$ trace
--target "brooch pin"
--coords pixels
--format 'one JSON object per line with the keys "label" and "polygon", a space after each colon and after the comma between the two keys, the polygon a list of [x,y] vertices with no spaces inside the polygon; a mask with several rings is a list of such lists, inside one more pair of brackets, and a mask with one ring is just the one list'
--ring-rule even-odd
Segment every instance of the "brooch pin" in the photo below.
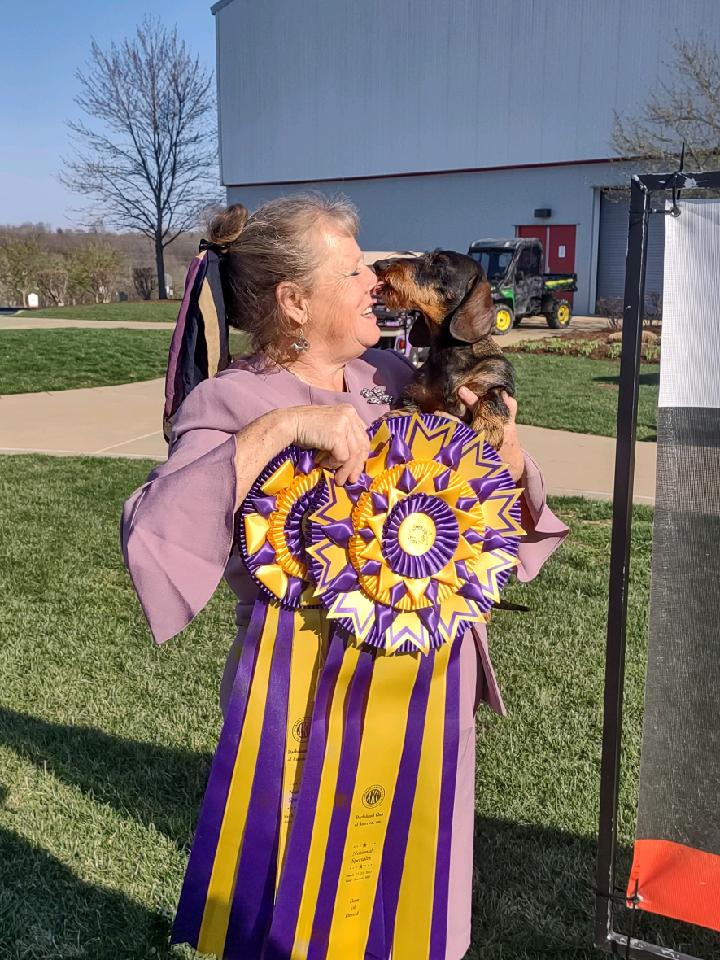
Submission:
{"label": "brooch pin", "polygon": [[391,404],[393,400],[392,395],[388,394],[382,386],[376,386],[374,387],[365,387],[360,390],[360,394],[366,399],[369,404]]}

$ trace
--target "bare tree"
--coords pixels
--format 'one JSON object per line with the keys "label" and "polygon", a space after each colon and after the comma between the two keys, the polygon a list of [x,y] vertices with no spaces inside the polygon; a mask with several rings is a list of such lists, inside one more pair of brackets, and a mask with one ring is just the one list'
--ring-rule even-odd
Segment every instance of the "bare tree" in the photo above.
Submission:
{"label": "bare tree", "polygon": [[658,92],[651,93],[638,116],[629,118],[616,115],[612,136],[613,147],[621,157],[643,157],[651,169],[676,169],[683,141],[686,145],[686,167],[694,171],[707,171],[720,169],[720,57],[717,46],[702,39],[690,40],[678,38],[673,44],[674,58],[668,66],[668,79],[661,82]]}
{"label": "bare tree", "polygon": [[212,77],[187,50],[175,27],[171,32],[154,19],[146,18],[134,36],[104,50],[93,40],[87,69],[76,74],[82,90],[74,102],[96,123],[92,127],[81,121],[69,122],[76,154],[65,161],[61,180],[67,187],[90,198],[107,222],[116,228],[137,230],[153,240],[160,299],[166,299],[164,251],[179,235],[197,224],[200,211],[218,196],[218,174]]}

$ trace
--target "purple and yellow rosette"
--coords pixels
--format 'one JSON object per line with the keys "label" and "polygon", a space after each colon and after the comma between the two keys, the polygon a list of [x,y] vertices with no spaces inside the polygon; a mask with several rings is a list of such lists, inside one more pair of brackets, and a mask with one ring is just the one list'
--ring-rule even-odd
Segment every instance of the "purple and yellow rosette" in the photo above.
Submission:
{"label": "purple and yellow rosette", "polygon": [[408,414],[389,417],[373,426],[371,455],[357,483],[339,488],[328,473],[322,504],[310,517],[311,545],[307,548],[316,594],[327,608],[329,618],[338,620],[357,641],[393,653],[420,651],[424,653],[451,641],[469,624],[485,621],[516,564],[521,535],[519,498],[521,494],[494,449],[463,423],[435,415]]}
{"label": "purple and yellow rosette", "polygon": [[[317,466],[314,453],[289,447],[271,461],[254,484],[236,516],[240,554],[260,590],[241,649],[234,685],[205,795],[171,938],[226,960],[326,960],[342,956],[445,957],[448,932],[453,814],[460,743],[460,650],[466,625],[484,621],[516,564],[521,528],[518,490],[496,452],[466,425],[438,415],[400,414],[380,420],[369,430],[373,449],[358,482],[340,487],[330,472]],[[431,906],[416,917],[418,899],[429,893]]]}
{"label": "purple and yellow rosette", "polygon": [[322,470],[315,465],[313,452],[290,446],[271,461],[253,485],[240,510],[239,529],[240,550],[247,569],[265,595],[287,608],[314,604],[309,581],[309,560],[306,550],[306,536],[304,525],[324,486]]}

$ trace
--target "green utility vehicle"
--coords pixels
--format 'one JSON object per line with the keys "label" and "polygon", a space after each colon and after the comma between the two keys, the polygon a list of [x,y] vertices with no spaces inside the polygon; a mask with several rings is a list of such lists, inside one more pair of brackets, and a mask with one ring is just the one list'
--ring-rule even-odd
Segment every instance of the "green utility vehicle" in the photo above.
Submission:
{"label": "green utility vehicle", "polygon": [[548,326],[556,330],[569,326],[572,314],[571,304],[559,295],[576,291],[576,274],[544,273],[542,267],[544,261],[542,243],[536,238],[518,238],[504,240],[488,239],[480,240],[471,244],[468,254],[482,264],[491,286],[496,315],[495,335],[501,335],[520,323],[525,316],[545,316]]}

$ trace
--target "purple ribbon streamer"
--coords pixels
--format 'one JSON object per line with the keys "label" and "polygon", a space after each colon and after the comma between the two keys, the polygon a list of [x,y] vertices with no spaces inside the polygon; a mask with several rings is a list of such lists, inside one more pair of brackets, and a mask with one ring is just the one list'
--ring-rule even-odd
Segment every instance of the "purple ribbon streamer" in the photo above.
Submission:
{"label": "purple ribbon streamer", "polygon": [[255,604],[241,651],[231,696],[215,755],[213,760],[192,846],[171,936],[171,944],[188,943],[197,947],[215,857],[247,706],[249,690],[255,664],[256,656],[267,613],[267,603],[260,598]]}
{"label": "purple ribbon streamer", "polygon": [[329,711],[344,653],[345,645],[343,635],[336,631],[331,637],[328,654],[319,678],[300,790],[276,898],[273,920],[265,950],[264,960],[286,960],[291,954],[298,917],[314,822],[326,746]]}
{"label": "purple ribbon streamer", "polygon": [[174,415],[185,395],[182,380],[182,370],[179,360],[181,352],[188,312],[196,285],[200,286],[204,280],[207,269],[207,255],[194,257],[186,275],[183,299],[170,345],[166,375],[164,417],[166,419]]}
{"label": "purple ribbon streamer", "polygon": [[382,856],[381,867],[368,940],[368,947],[373,954],[380,957],[389,956],[392,945],[404,863],[416,791],[426,713],[436,651],[429,655],[421,657],[418,672],[409,703],[407,725],[392,807],[390,812]]}
{"label": "purple ribbon streamer", "polygon": [[361,651],[350,687],[339,763],[337,784],[317,902],[308,952],[306,960],[325,960],[342,862],[359,759],[365,707],[372,675],[374,656],[366,651]]}
{"label": "purple ribbon streamer", "polygon": [[444,731],[442,779],[439,812],[439,825],[434,888],[433,911],[431,926],[429,960],[445,960],[447,939],[449,884],[453,818],[459,745],[460,707],[460,685],[459,681],[460,649],[464,633],[458,632],[451,651],[447,670],[445,724]]}
{"label": "purple ribbon streamer", "polygon": [[225,960],[247,960],[252,957],[259,957],[272,919],[279,837],[281,792],[278,787],[282,780],[286,738],[291,659],[294,629],[294,611],[281,608],[271,666],[263,724],[236,878],[224,950]]}

